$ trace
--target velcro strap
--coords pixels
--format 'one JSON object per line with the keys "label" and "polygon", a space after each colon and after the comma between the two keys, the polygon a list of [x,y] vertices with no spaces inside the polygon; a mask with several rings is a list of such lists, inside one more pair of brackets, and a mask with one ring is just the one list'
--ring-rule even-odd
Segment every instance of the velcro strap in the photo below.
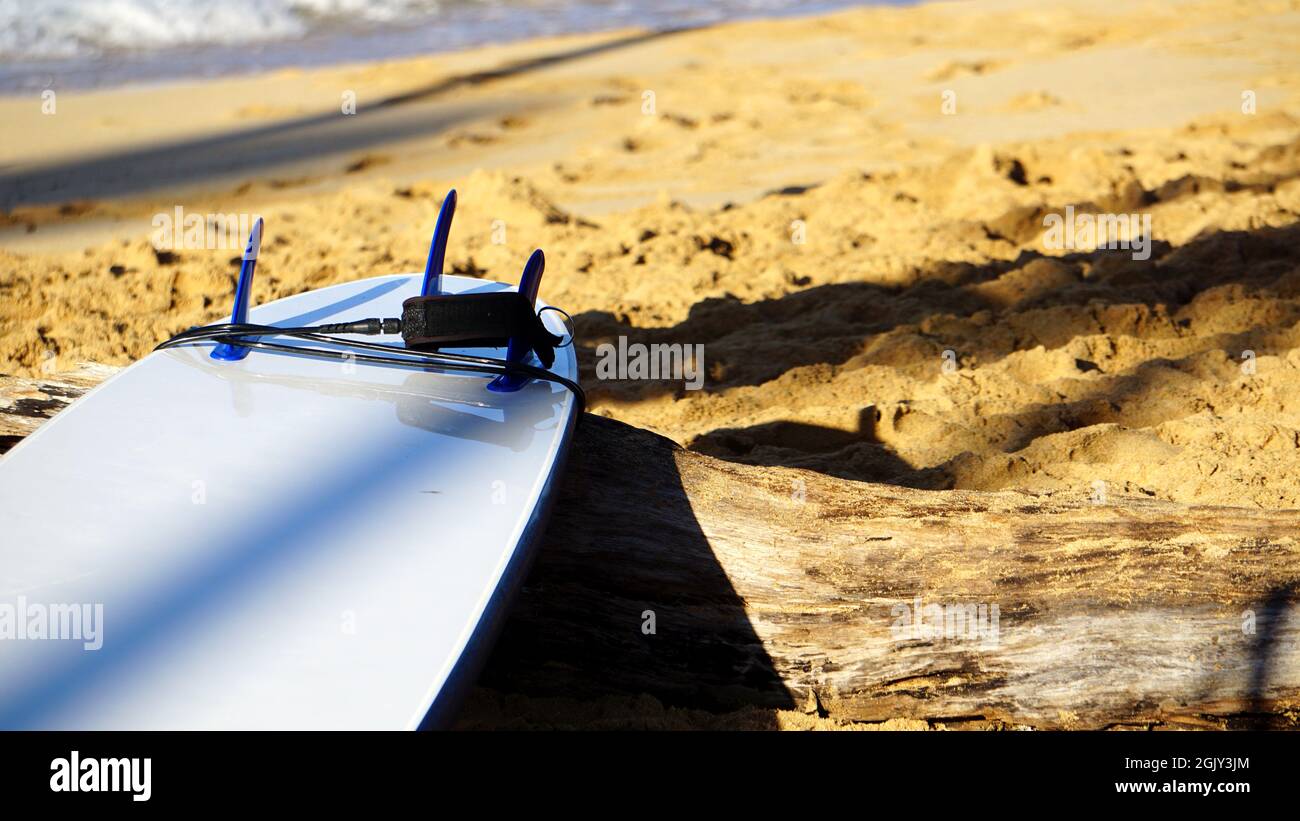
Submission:
{"label": "velcro strap", "polygon": [[545,366],[549,368],[554,361],[554,348],[563,338],[548,331],[525,297],[516,292],[426,296],[409,298],[403,302],[402,334],[406,347],[414,349],[434,350],[440,347],[497,347],[505,345],[512,337],[518,339],[531,348]]}

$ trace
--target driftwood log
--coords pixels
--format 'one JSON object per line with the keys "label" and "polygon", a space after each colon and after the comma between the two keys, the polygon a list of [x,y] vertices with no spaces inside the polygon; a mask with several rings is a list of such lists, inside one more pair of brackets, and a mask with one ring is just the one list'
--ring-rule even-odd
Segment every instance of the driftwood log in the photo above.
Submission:
{"label": "driftwood log", "polygon": [[[740,465],[683,450],[666,438],[591,414],[581,423],[543,549],[481,679],[492,690],[538,697],[592,698],[647,693],[670,705],[717,710],[751,707],[815,710],[830,717],[871,722],[902,717],[945,723],[1002,724],[1046,728],[1295,726],[1300,709],[1300,512],[1193,506],[1115,496],[1105,500],[1004,492],[925,491],[849,481],[803,471]],[[6,448],[111,370],[93,367],[42,379],[0,378],[0,448]]]}

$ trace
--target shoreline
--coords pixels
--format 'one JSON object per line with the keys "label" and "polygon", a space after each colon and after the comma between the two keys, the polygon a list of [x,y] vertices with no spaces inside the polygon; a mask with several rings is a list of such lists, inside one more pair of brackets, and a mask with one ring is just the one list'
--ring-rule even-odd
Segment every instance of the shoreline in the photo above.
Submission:
{"label": "shoreline", "polygon": [[[851,7],[852,0],[819,0],[813,3],[763,9],[659,6],[628,10],[578,4],[566,7],[501,6],[494,10],[498,16],[474,17],[474,8],[454,8],[445,16],[401,24],[372,20],[335,20],[319,30],[303,32],[302,36],[234,41],[206,41],[147,49],[62,57],[26,55],[27,70],[16,58],[0,62],[0,97],[25,96],[50,86],[59,91],[90,92],[154,86],[156,82],[142,78],[161,75],[174,75],[173,82],[190,83],[288,71],[326,70],[347,66],[358,67],[570,37],[599,36],[622,30],[657,31],[700,28],[754,20],[781,20],[813,17]],[[909,4],[916,0],[877,0],[888,5]],[[86,76],[107,71],[108,80]],[[71,85],[66,82],[68,75],[78,78]],[[53,82],[62,74],[65,82]],[[31,82],[45,76],[47,82]]]}

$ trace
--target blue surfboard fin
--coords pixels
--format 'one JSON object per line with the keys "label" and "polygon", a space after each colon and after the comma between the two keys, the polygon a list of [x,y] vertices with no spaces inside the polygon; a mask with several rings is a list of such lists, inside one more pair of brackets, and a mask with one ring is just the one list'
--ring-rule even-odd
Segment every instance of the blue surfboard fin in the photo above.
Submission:
{"label": "blue surfboard fin", "polygon": [[452,188],[445,197],[438,215],[427,261],[421,292],[421,296],[432,296],[440,293],[446,250],[451,225],[457,202],[457,192]]}
{"label": "blue surfboard fin", "polygon": [[[544,252],[538,248],[530,256],[524,268],[517,291],[524,296],[534,309],[542,275],[545,267]],[[528,378],[510,374],[502,374],[489,383],[488,389],[497,392],[513,392],[518,390],[527,382]],[[511,338],[508,344],[506,357],[507,361],[516,363],[523,362],[530,349],[529,345],[521,340]]]}
{"label": "blue surfboard fin", "polygon": [[[231,323],[238,324],[247,323],[252,284],[263,231],[263,220],[258,218],[252,228],[242,259],[240,272],[236,288],[231,318]],[[249,348],[228,343],[219,343],[210,354],[211,358],[226,361],[238,361],[246,357],[249,352]]]}

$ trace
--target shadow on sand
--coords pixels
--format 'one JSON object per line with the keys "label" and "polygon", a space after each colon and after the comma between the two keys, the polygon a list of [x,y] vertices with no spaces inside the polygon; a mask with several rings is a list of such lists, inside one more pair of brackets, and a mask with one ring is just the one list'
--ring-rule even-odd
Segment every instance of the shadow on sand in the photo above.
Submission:
{"label": "shadow on sand", "polygon": [[635,34],[588,46],[534,57],[493,69],[453,76],[376,102],[358,105],[354,115],[345,116],[338,110],[210,136],[104,154],[47,166],[12,169],[0,173],[0,211],[18,206],[60,203],[84,199],[122,197],[264,171],[281,165],[367,149],[375,146],[436,134],[462,122],[498,113],[496,108],[487,104],[427,105],[438,98],[457,89],[499,81],[681,33],[685,28]]}
{"label": "shadow on sand", "polygon": [[[1082,335],[1111,334],[1177,338],[1187,326],[1177,312],[1209,289],[1232,285],[1249,294],[1296,291],[1283,281],[1300,258],[1300,226],[1209,233],[1179,247],[1158,243],[1150,260],[1138,261],[1112,251],[1076,253],[1050,261],[1076,271],[1071,283],[1009,301],[980,286],[1044,257],[1028,249],[1016,259],[979,265],[941,265],[914,286],[890,289],[862,282],[819,286],[770,300],[705,299],[695,305],[681,324],[665,328],[635,328],[602,311],[576,316],[584,382],[594,396],[632,404],[682,392],[681,381],[619,385],[594,380],[594,345],[622,335],[631,343],[704,343],[724,378],[706,380],[705,393],[763,385],[796,368],[818,364],[936,370],[940,352],[952,346],[984,366],[1020,350],[1061,348]],[[718,710],[745,704],[788,708],[793,705],[693,517],[667,447],[631,454],[609,445],[611,421],[589,416],[541,559],[481,683],[501,693],[586,698],[606,693],[649,693],[664,703]],[[936,488],[949,486],[941,467],[918,470],[890,450],[875,434],[879,417],[865,396],[856,431],[842,430],[791,420],[706,431],[690,447],[714,457],[750,464],[803,467],[843,478]],[[1083,395],[1017,412],[1007,450],[1022,448],[1041,436],[1109,421],[1129,425],[1164,390],[1153,371],[1177,365],[1164,359],[1107,375]],[[1263,603],[1266,622],[1257,642],[1250,690],[1255,712],[1265,715],[1274,662],[1274,628],[1295,593],[1289,587]],[[1204,336],[1204,348],[1239,352],[1245,344],[1267,353],[1267,336],[1300,320],[1279,307],[1275,325],[1255,324]],[[922,327],[929,318],[943,319],[913,347],[872,346],[900,326]],[[980,312],[990,312],[995,332],[947,337],[944,333]],[[1005,323],[1025,311],[1043,311],[1057,318],[1031,333]],[[1106,311],[1113,308],[1133,313],[1133,328],[1105,327]],[[590,638],[578,653],[569,639],[552,642],[552,632],[578,629]],[[660,616],[658,636],[640,634],[640,613],[653,609]],[[693,607],[707,600],[724,607]]]}
{"label": "shadow on sand", "polygon": [[[791,709],[795,706],[747,616],[742,601],[716,559],[684,493],[674,456],[677,448],[671,441],[600,416],[586,415],[577,430],[562,489],[539,555],[479,682],[493,690],[586,700],[609,695],[649,694],[665,705],[722,711],[748,706]],[[645,632],[653,613],[654,633]]]}

